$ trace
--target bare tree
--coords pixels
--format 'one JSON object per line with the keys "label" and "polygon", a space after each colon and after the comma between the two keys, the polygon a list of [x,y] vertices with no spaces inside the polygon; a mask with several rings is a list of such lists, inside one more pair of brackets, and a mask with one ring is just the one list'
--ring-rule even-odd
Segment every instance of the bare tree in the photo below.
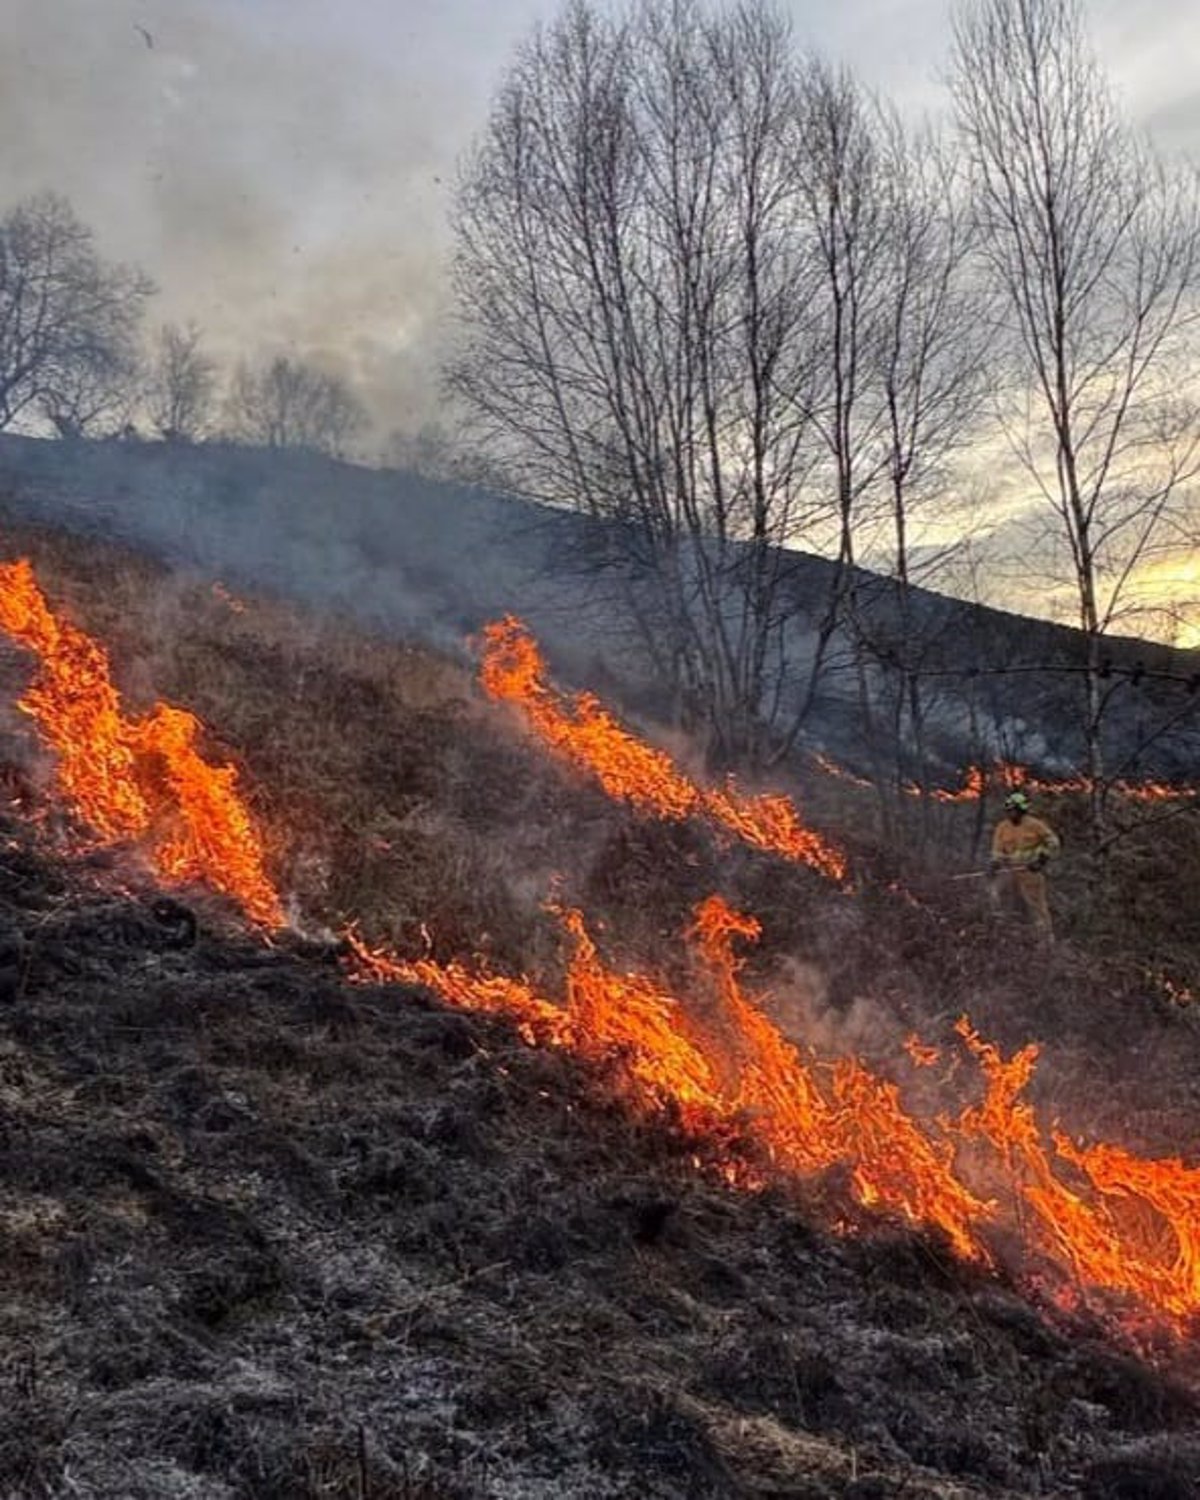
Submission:
{"label": "bare tree", "polygon": [[462,434],[453,432],[441,420],[433,419],[414,430],[394,429],[381,447],[380,460],[385,466],[409,471],[426,478],[467,485],[485,486],[503,492],[507,482],[503,471],[491,464],[475,445],[464,441]]}
{"label": "bare tree", "polygon": [[61,439],[111,435],[122,429],[131,421],[137,407],[141,370],[135,343],[98,343],[89,348],[79,347],[72,356],[47,375],[36,407]]}
{"label": "bare tree", "polygon": [[157,334],[146,395],[146,406],[153,430],[167,442],[195,442],[207,432],[213,413],[216,391],[216,363],[201,350],[201,331],[193,322],[184,326],[163,324]]}
{"label": "bare tree", "polygon": [[814,58],[805,68],[799,95],[794,163],[802,215],[800,231],[815,277],[814,293],[820,313],[815,331],[824,378],[815,385],[814,426],[823,451],[822,479],[832,498],[837,560],[821,635],[823,647],[841,620],[845,596],[854,590],[857,534],[865,497],[878,486],[882,474],[881,443],[885,416],[878,382],[873,380],[885,331],[888,201],[876,114],[851,74]]}
{"label": "bare tree", "polygon": [[527,493],[574,506],[593,518],[593,554],[618,556],[645,649],[675,690],[681,718],[707,731],[715,757],[760,756],[762,727],[786,709],[779,687],[789,603],[783,544],[809,524],[805,480],[815,461],[807,437],[813,400],[812,273],[795,230],[799,207],[792,161],[797,138],[795,81],[786,26],[762,5],[747,5],[720,17],[687,0],[651,2],[614,21],[581,0],[524,48],[500,95],[488,133],[458,187],[455,278],[465,337],[450,378],[484,441]]}
{"label": "bare tree", "polygon": [[917,608],[914,588],[934,586],[959,548],[955,541],[921,546],[923,518],[932,502],[944,498],[956,477],[953,459],[979,435],[990,379],[985,293],[974,273],[969,203],[955,161],[928,128],[909,134],[895,115],[881,110],[877,123],[882,230],[878,332],[864,349],[864,379],[881,405],[876,437],[881,462],[890,558],[888,587],[874,591],[889,607],[858,614],[855,631],[868,656],[884,663],[890,687],[897,791],[914,783],[921,794],[922,827],[927,827],[925,709],[922,668],[944,629],[940,611]]}
{"label": "bare tree", "polygon": [[236,369],[230,400],[230,417],[233,434],[246,442],[272,448],[307,448],[342,458],[349,439],[365,425],[365,411],[359,401],[340,378],[279,355],[258,370],[242,364]]}
{"label": "bare tree", "polygon": [[85,433],[125,414],[136,366],[137,328],[153,284],[136,269],[103,261],[95,249],[92,234],[62,197],[46,195],[27,199],[0,219],[0,431],[23,419],[48,419],[62,433]]}
{"label": "bare tree", "polygon": [[1124,614],[1136,570],[1166,538],[1185,483],[1197,473],[1200,439],[1194,404],[1185,398],[1188,354],[1184,336],[1195,317],[1200,258],[1200,217],[1194,173],[1174,174],[1125,126],[1088,44],[1076,0],[974,0],[957,18],[954,88],[962,134],[974,174],[979,227],[986,259],[1000,291],[1013,363],[1005,416],[1009,439],[1048,514],[1069,565],[1087,649],[1083,735],[1093,792],[1093,829],[1099,838],[1104,812],[1103,722],[1109,699],[1102,671],[1103,635]]}

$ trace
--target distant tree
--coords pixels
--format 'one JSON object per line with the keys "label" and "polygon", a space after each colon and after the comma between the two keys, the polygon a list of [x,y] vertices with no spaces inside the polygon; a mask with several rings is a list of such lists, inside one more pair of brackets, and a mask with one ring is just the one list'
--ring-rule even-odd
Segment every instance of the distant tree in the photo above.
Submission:
{"label": "distant tree", "polygon": [[502,470],[491,464],[478,448],[452,433],[438,419],[423,425],[415,431],[397,429],[390,434],[381,450],[381,462],[387,467],[410,471],[428,478],[463,484],[485,486],[498,491],[506,489],[507,479]]}
{"label": "distant tree", "polygon": [[206,435],[213,413],[217,387],[215,362],[200,348],[201,332],[194,323],[184,326],[165,324],[158,330],[147,382],[146,408],[153,431],[167,442],[194,442]]}
{"label": "distant tree", "polygon": [[0,219],[0,431],[20,420],[43,419],[64,435],[90,433],[128,419],[137,368],[137,333],[145,302],[155,288],[136,268],[104,262],[94,247],[92,231],[80,221],[65,199],[49,194],[24,200]]}
{"label": "distant tree", "polygon": [[137,405],[142,374],[135,343],[124,347],[97,347],[89,353],[81,351],[47,378],[36,407],[60,438],[114,436],[132,420]]}
{"label": "distant tree", "polygon": [[1138,567],[1173,536],[1174,511],[1200,464],[1200,420],[1186,393],[1194,368],[1194,347],[1185,339],[1196,318],[1200,274],[1200,208],[1194,171],[1172,173],[1122,120],[1090,48],[1076,0],[973,0],[957,18],[954,87],[962,136],[969,154],[982,247],[1001,299],[1011,374],[1005,422],[1011,444],[1043,505],[1077,599],[1077,620],[1087,642],[1082,734],[1093,788],[1093,832],[1101,837],[1105,798],[1104,717],[1115,687],[1105,682],[1103,635],[1124,617]]}
{"label": "distant tree", "polygon": [[236,369],[229,405],[230,422],[233,435],[252,444],[274,448],[307,448],[341,458],[351,437],[365,425],[366,415],[360,402],[340,378],[279,355],[257,370],[243,363]]}

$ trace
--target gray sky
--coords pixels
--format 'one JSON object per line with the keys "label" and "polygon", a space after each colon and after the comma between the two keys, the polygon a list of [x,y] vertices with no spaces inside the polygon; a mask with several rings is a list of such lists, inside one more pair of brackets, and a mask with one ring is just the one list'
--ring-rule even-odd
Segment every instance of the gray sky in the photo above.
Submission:
{"label": "gray sky", "polygon": [[[415,428],[437,411],[432,376],[444,316],[445,209],[457,157],[485,121],[489,99],[515,47],[536,20],[556,12],[555,0],[0,0],[4,45],[0,66],[0,207],[43,187],[64,192],[96,232],[103,253],[143,264],[160,285],[156,317],[201,322],[214,354],[290,349],[345,371],[367,391],[382,427]],[[1091,12],[1100,49],[1136,118],[1153,125],[1162,143],[1200,155],[1200,4],[1195,0],[1092,0]],[[799,39],[856,68],[865,81],[908,107],[936,106],[947,37],[947,0],[789,0]]]}

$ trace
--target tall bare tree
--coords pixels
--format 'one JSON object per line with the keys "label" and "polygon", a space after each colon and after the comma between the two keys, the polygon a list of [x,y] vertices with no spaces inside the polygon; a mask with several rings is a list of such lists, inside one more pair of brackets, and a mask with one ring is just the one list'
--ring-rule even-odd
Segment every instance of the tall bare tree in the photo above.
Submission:
{"label": "tall bare tree", "polygon": [[598,522],[592,545],[621,556],[645,647],[675,687],[683,716],[706,730],[718,758],[762,754],[761,727],[783,710],[780,655],[789,612],[783,545],[808,525],[806,479],[816,460],[808,439],[814,401],[813,273],[795,229],[801,208],[792,162],[798,139],[795,80],[786,25],[762,5],[748,5],[719,16],[688,0],[647,3],[615,21],[580,0],[523,49],[500,95],[489,129],[458,191],[456,282],[465,337],[450,379],[481,434],[525,491],[582,510]]}
{"label": "tall bare tree", "polygon": [[974,174],[979,227],[989,267],[1000,293],[1012,364],[1005,423],[1012,446],[1054,524],[1054,534],[1066,554],[1087,649],[1083,735],[1093,791],[1093,827],[1099,836],[1104,810],[1103,722],[1109,700],[1103,675],[1103,633],[1122,617],[1137,569],[1164,540],[1186,482],[1197,473],[1200,435],[1194,404],[1185,399],[1190,353],[1184,337],[1196,319],[1200,253],[1196,174],[1170,171],[1122,120],[1091,50],[1076,0],[974,0],[958,14],[955,29],[954,91],[961,130]]}
{"label": "tall bare tree", "polygon": [[236,370],[229,404],[232,434],[248,442],[270,448],[307,448],[337,457],[344,456],[349,439],[365,425],[366,415],[361,403],[342,379],[300,362],[279,355],[257,370],[243,363]]}
{"label": "tall bare tree", "polygon": [[93,235],[62,197],[45,195],[24,200],[0,219],[0,431],[20,420],[46,419],[63,433],[85,433],[123,414],[137,361],[137,329],[152,284],[142,273],[130,267],[105,262],[95,249]]}
{"label": "tall bare tree", "polygon": [[167,442],[195,442],[206,434],[213,415],[217,388],[216,363],[201,349],[201,331],[193,322],[185,326],[165,324],[160,327],[155,342],[146,395],[146,408],[154,431]]}
{"label": "tall bare tree", "polygon": [[873,380],[884,336],[887,302],[888,192],[876,113],[851,74],[815,58],[806,65],[798,98],[798,131],[793,165],[799,187],[802,241],[814,270],[820,315],[816,330],[825,379],[819,381],[813,414],[824,457],[825,477],[835,502],[837,566],[830,623],[837,621],[841,590],[853,579],[860,505],[880,481],[884,409],[878,382]]}
{"label": "tall bare tree", "polygon": [[927,127],[911,133],[891,111],[880,109],[876,125],[883,229],[879,331],[865,351],[866,378],[880,403],[882,419],[876,439],[882,467],[879,517],[891,539],[879,550],[890,557],[887,589],[873,591],[891,606],[857,619],[858,638],[869,656],[887,662],[897,783],[917,785],[924,827],[927,822],[924,663],[940,642],[941,611],[918,608],[915,589],[935,585],[958,548],[954,541],[925,542],[923,519],[960,479],[953,462],[980,434],[991,377],[987,294],[975,271],[968,196],[954,156]]}

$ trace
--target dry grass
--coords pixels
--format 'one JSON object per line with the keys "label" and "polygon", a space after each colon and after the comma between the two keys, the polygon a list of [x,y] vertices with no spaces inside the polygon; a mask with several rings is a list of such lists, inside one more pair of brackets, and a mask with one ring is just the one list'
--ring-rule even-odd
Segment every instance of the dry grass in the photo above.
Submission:
{"label": "dry grass", "polygon": [[[962,1010],[1008,1048],[1035,1037],[1048,1048],[1039,1083],[1042,1099],[1068,1102],[1079,1130],[1137,1121],[1135,1144],[1152,1151],[1178,1150],[1177,1127],[1196,1107],[1197,1023],[1173,998],[1200,991],[1200,815],[1190,813],[1147,826],[1116,842],[1100,876],[1086,859],[1083,802],[1063,797],[1044,809],[1063,833],[1066,853],[1054,874],[1053,900],[1063,941],[1047,952],[989,912],[983,884],[947,878],[978,860],[979,808],[969,805],[936,809],[935,846],[922,860],[871,839],[872,793],[819,777],[800,789],[849,846],[861,889],[845,897],[805,871],[721,843],[701,828],[648,823],[615,806],[532,747],[511,715],[483,701],[468,662],[384,642],[269,599],[234,600],[207,581],[182,577],[116,548],[51,533],[9,530],[4,551],[30,553],[50,595],[110,645],[118,681],[135,708],[160,695],[194,709],[211,729],[213,754],[234,759],[269,840],[272,870],[295,911],[314,926],[359,922],[371,937],[442,959],[478,956],[505,972],[536,974],[553,991],[563,958],[560,928],[543,907],[549,894],[582,906],[614,964],[652,966],[684,987],[695,987],[681,936],[695,904],[714,890],[761,918],[764,939],[748,960],[751,985],[773,990],[773,1013],[798,1037],[835,1053],[853,1049],[888,1068],[911,1029],[944,1043]],[[1153,1085],[1127,1065],[1129,1053],[1150,1049],[1158,1071]]]}
{"label": "dry grass", "polygon": [[[0,1494],[66,1496],[64,1475],[87,1473],[94,1493],[138,1497],[592,1497],[615,1496],[1133,1494],[1135,1482],[1174,1484],[1194,1454],[1192,1397],[1074,1328],[1048,1327],[1016,1296],[913,1237],[832,1243],[811,1229],[793,1199],[734,1199],[692,1167],[701,1144],[623,1112],[608,1073],[523,1048],[501,1023],[440,1012],[418,996],[346,988],[313,958],[217,935],[206,904],[198,943],[162,919],[147,889],[118,900],[87,865],[64,869],[27,848],[18,829],[0,863],[0,1101],[10,1121],[0,1231],[11,1398],[0,1421]],[[801,1039],[889,1063],[909,1029],[943,1042],[962,1008],[1008,1048],[1036,1036],[1049,1048],[1038,1100],[1080,1128],[1104,1126],[1134,1144],[1176,1150],[1200,1111],[1198,1028],[1143,973],[1150,953],[1197,959],[1179,883],[1200,861],[1189,819],[1117,846],[1107,903],[1084,907],[1080,885],[1062,879],[1055,894],[1072,941],[1046,953],[1009,939],[968,887],[944,879],[963,858],[969,810],[946,822],[940,868],[911,868],[871,843],[854,789],[824,786],[823,820],[850,829],[861,890],[843,896],[812,875],[716,842],[702,830],[641,822],[554,766],[477,693],[465,663],[385,644],[270,601],[233,605],[210,588],[97,544],[9,530],[3,554],[30,553],[50,595],[111,646],[118,681],[135,708],[160,695],[194,709],[211,727],[213,753],[234,759],[268,835],[278,881],[313,923],[360,919],[372,935],[553,978],[561,959],[558,926],[541,908],[552,881],[586,909],[611,960],[652,964],[686,984],[690,961],[678,937],[694,903],[716,888],[764,921],[747,976]]]}

